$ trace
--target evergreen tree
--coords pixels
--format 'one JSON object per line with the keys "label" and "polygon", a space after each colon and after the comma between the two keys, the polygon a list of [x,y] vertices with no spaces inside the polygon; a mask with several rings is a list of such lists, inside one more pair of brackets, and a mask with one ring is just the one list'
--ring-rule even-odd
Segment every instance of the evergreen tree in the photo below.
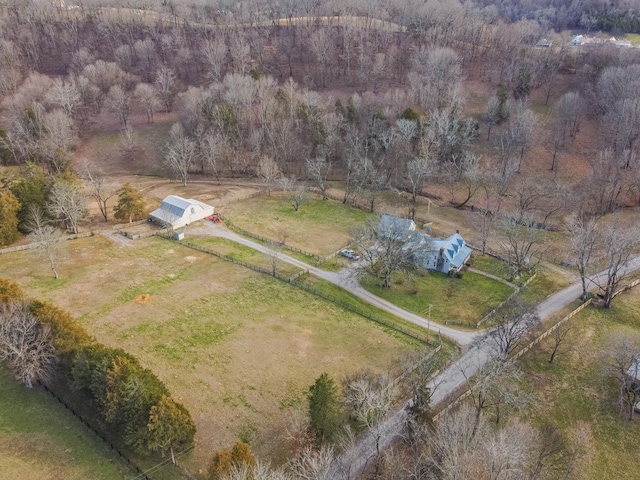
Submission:
{"label": "evergreen tree", "polygon": [[127,220],[131,222],[135,219],[137,220],[143,218],[147,213],[145,201],[139,190],[134,187],[129,183],[126,183],[122,188],[118,190],[118,200],[117,204],[114,208],[114,217],[119,220]]}
{"label": "evergreen tree", "polygon": [[340,406],[338,395],[337,388],[333,380],[324,372],[309,389],[309,410],[310,428],[319,442],[323,443],[331,440],[340,424]]}
{"label": "evergreen tree", "polygon": [[236,469],[244,466],[253,467],[256,465],[256,460],[247,443],[239,442],[230,450],[217,451],[214,456],[210,465],[208,480],[220,480],[229,477],[235,467]]}
{"label": "evergreen tree", "polygon": [[158,403],[151,408],[149,416],[149,422],[147,426],[149,431],[147,447],[150,451],[159,451],[163,456],[171,449],[181,449],[193,442],[196,429],[190,415],[182,405],[175,403],[171,397],[163,395]]}
{"label": "evergreen tree", "polygon": [[13,193],[9,190],[0,191],[0,246],[5,245],[9,245],[15,241],[19,236],[18,227],[18,211],[20,210],[21,204]]}
{"label": "evergreen tree", "polygon": [[12,192],[20,202],[21,207],[18,213],[18,218],[19,222],[18,229],[24,232],[28,231],[29,213],[33,208],[38,208],[44,211],[45,205],[49,190],[49,183],[43,168],[33,163],[28,162],[21,170],[19,179],[10,188]]}

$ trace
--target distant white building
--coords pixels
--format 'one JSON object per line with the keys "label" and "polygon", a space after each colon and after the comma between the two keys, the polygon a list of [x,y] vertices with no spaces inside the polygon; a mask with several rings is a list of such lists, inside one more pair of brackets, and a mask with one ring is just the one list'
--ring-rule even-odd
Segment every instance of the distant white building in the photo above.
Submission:
{"label": "distant white building", "polygon": [[582,35],[575,35],[572,39],[570,43],[574,46],[579,46],[584,44],[584,38],[586,38]]}
{"label": "distant white building", "polygon": [[181,197],[173,195],[168,195],[162,202],[160,207],[149,214],[150,220],[171,228],[176,229],[205,218],[214,214],[214,207],[193,199],[185,199]]}
{"label": "distant white building", "polygon": [[619,40],[614,37],[611,37],[607,39],[604,38],[590,37],[586,35],[575,35],[572,39],[570,43],[573,46],[600,46],[611,45],[617,48],[632,48],[633,46],[630,41],[624,40]]}

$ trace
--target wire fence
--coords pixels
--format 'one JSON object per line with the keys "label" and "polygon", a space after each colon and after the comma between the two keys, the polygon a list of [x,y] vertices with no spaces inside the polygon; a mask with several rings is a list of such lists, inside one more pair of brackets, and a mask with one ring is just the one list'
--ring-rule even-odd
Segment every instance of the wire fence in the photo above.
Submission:
{"label": "wire fence", "polygon": [[[272,269],[266,268],[237,259],[203,246],[197,245],[187,241],[179,241],[180,244],[192,249],[215,256],[223,260],[239,265],[257,272],[271,276],[279,280],[297,287],[310,293],[340,306],[345,309],[416,340],[422,343],[433,346],[438,344],[427,336],[418,334],[418,333],[345,301],[339,298],[310,286],[297,280],[302,275],[309,272],[304,270],[290,277],[283,276]],[[168,240],[174,240],[171,236],[163,233],[158,233],[159,236]]]}
{"label": "wire fence", "polygon": [[[5,254],[11,253],[19,251],[32,249],[40,246],[40,242],[36,242],[7,248],[0,249],[0,255]],[[57,243],[65,241],[70,240],[89,237],[94,235],[94,231],[77,234],[62,236],[56,240],[56,244]]]}
{"label": "wire fence", "polygon": [[237,233],[246,237],[252,238],[268,245],[301,254],[314,260],[318,265],[324,261],[323,257],[286,244],[286,243],[258,235],[243,229],[237,226],[227,218],[218,213],[219,218],[224,222],[227,227]]}
{"label": "wire fence", "polygon": [[70,406],[43,383],[39,383],[40,386],[63,406],[98,438],[107,446],[130,467],[136,472],[136,478],[147,480],[153,480],[149,476],[119,449],[106,439],[88,422]]}

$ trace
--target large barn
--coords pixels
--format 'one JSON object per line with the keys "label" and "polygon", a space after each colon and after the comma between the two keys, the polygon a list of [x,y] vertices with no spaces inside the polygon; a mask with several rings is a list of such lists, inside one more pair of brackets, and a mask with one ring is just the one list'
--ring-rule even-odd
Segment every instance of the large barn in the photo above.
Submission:
{"label": "large barn", "polygon": [[194,199],[187,199],[174,195],[168,195],[162,202],[160,207],[149,214],[150,220],[171,228],[177,229],[214,214],[214,207]]}

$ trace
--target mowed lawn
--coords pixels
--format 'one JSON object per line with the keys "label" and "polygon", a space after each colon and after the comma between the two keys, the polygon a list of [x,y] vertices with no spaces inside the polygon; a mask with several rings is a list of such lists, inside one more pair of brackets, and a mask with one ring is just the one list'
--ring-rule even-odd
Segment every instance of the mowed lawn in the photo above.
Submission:
{"label": "mowed lawn", "polygon": [[473,272],[465,271],[462,278],[452,278],[440,273],[429,273],[423,276],[417,275],[395,275],[391,288],[381,288],[379,279],[369,278],[363,278],[362,285],[369,291],[405,309],[420,315],[427,317],[430,303],[432,305],[431,314],[431,319],[440,323],[450,320],[467,324],[471,326],[476,323],[493,308],[506,299],[514,291],[509,286],[495,280]]}
{"label": "mowed lawn", "polygon": [[616,404],[617,388],[614,380],[605,373],[603,347],[608,338],[622,332],[632,335],[640,335],[640,288],[636,288],[621,295],[614,300],[612,309],[597,309],[589,307],[572,319],[574,327],[570,333],[568,342],[551,366],[548,361],[552,345],[552,339],[542,344],[539,350],[524,357],[521,365],[526,373],[528,387],[536,397],[534,401],[522,414],[524,420],[537,425],[549,422],[558,427],[566,438],[580,444],[581,457],[577,463],[573,478],[599,480],[640,478],[638,467],[640,438],[640,419],[630,422],[621,415]]}
{"label": "mowed lawn", "polygon": [[375,324],[292,286],[166,240],[155,238],[134,241],[131,247],[121,247],[102,237],[96,236],[67,243],[58,281],[50,277],[46,267],[29,252],[19,252],[2,257],[3,275],[17,281],[31,296],[47,299],[75,314],[83,325],[102,342],[131,352],[166,383],[175,398],[186,406],[195,420],[198,430],[195,452],[182,459],[192,473],[204,469],[216,449],[226,447],[241,439],[251,442],[255,451],[264,458],[280,455],[286,425],[292,408],[304,406],[307,389],[321,373],[327,372],[338,381],[346,374],[366,366],[378,371],[394,371],[398,357],[417,348],[415,344],[386,332]]}
{"label": "mowed lawn", "polygon": [[27,389],[15,380],[0,363],[0,448],[2,452],[0,456],[0,478],[7,479],[35,480],[50,479],[81,480],[89,479],[118,480],[135,476],[135,472],[129,468],[100,440],[86,427],[47,393],[34,389]]}
{"label": "mowed lawn", "polygon": [[359,209],[331,200],[322,201],[319,196],[312,195],[310,202],[301,206],[296,213],[293,208],[279,192],[273,192],[271,196],[263,195],[239,202],[221,206],[217,210],[239,227],[255,234],[275,240],[281,241],[284,235],[287,244],[316,255],[323,256],[330,254],[345,246],[351,239],[350,233],[354,227],[364,224],[371,215]]}

